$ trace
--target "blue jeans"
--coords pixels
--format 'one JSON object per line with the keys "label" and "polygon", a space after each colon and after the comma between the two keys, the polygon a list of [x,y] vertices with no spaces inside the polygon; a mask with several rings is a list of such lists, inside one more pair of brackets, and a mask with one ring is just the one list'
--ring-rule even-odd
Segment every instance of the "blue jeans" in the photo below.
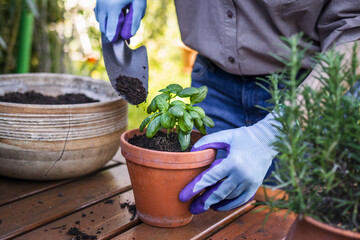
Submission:
{"label": "blue jeans", "polygon": [[[208,88],[208,94],[205,100],[197,105],[203,108],[208,116],[214,120],[215,124],[215,128],[207,128],[207,132],[211,133],[227,129],[240,128],[238,127],[249,126],[264,118],[269,113],[257,107],[257,105],[264,107],[271,107],[268,101],[272,96],[256,83],[260,83],[266,86],[265,82],[257,80],[258,77],[263,78],[267,76],[242,76],[230,74],[224,71],[215,65],[207,58],[198,55],[194,64],[192,74],[192,87],[198,87],[206,85]],[[226,157],[226,151],[218,151],[217,159]],[[267,173],[265,179],[275,168],[275,159]]]}

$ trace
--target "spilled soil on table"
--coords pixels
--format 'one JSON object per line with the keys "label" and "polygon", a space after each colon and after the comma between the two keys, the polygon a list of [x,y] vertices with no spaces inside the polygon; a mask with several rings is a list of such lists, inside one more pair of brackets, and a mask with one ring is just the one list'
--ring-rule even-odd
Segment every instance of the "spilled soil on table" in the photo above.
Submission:
{"label": "spilled soil on table", "polygon": [[88,239],[93,240],[97,239],[97,236],[95,235],[91,235],[87,234],[84,232],[80,230],[76,227],[72,227],[68,229],[67,234],[71,236],[74,236],[76,240]]}
{"label": "spilled soil on table", "polygon": [[134,204],[132,204],[128,202],[123,202],[125,203],[121,203],[120,206],[123,210],[123,208],[127,208],[130,214],[131,212],[132,216],[130,219],[131,221],[135,220],[137,212],[136,205]]}

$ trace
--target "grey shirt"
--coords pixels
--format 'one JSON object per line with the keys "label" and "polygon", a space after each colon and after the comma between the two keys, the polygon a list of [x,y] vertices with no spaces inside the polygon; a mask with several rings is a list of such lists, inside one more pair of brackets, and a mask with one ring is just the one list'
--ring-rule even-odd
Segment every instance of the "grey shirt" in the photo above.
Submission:
{"label": "grey shirt", "polygon": [[[241,75],[250,75],[267,74],[278,70],[283,66],[270,55],[270,53],[279,53],[281,43],[279,36],[289,37],[297,32],[303,32],[305,37],[313,42],[310,50],[314,52],[326,51],[334,45],[360,39],[360,0],[175,0],[177,15],[182,39],[185,44],[207,57],[218,66],[229,73]],[[307,58],[304,62],[304,68],[311,68],[311,59]]]}

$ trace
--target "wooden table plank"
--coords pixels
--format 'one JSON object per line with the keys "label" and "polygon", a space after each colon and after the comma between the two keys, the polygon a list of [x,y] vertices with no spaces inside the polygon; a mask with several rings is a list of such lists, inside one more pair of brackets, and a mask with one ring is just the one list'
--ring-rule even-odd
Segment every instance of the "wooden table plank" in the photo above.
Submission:
{"label": "wooden table plank", "polygon": [[35,239],[39,240],[58,239],[69,239],[73,236],[67,234],[68,230],[73,227],[77,227],[80,231],[90,235],[95,236],[99,239],[108,239],[123,232],[140,223],[137,217],[128,211],[128,208],[122,208],[120,204],[127,203],[133,204],[134,202],[133,192],[130,190],[111,198],[70,215],[30,232],[15,239],[22,240]]}
{"label": "wooden table plank", "polygon": [[203,239],[211,235],[215,232],[218,231],[240,216],[251,210],[253,207],[252,202],[238,209],[232,211],[224,212],[218,212],[211,210],[199,215],[195,215],[192,221],[188,224],[184,226],[176,228],[159,228],[150,226],[146,224],[141,224],[113,238],[113,240],[162,240],[169,239],[173,240],[196,239]]}
{"label": "wooden table plank", "polygon": [[0,239],[5,239],[13,237],[41,226],[83,208],[130,189],[131,185],[127,170],[126,165],[123,164],[106,170],[69,183],[37,194],[0,207],[0,218],[2,222],[0,230]]}
{"label": "wooden table plank", "polygon": [[264,220],[266,216],[267,211],[265,210],[258,212],[256,212],[259,207],[257,207],[247,214],[242,216],[225,228],[213,235],[207,240],[221,240],[228,239],[226,240],[237,239],[252,240],[256,239],[261,240],[279,240],[283,239],[286,235],[296,217],[295,214],[288,214],[285,219],[286,210],[282,210],[277,212],[271,213],[268,219],[264,226]]}
{"label": "wooden table plank", "polygon": [[[0,176],[0,206],[38,193],[48,190],[75,180],[78,178],[67,179],[65,180],[51,181],[35,181],[16,179],[9,178]],[[113,167],[120,164],[118,160],[117,161],[111,160],[99,171],[109,168]]]}

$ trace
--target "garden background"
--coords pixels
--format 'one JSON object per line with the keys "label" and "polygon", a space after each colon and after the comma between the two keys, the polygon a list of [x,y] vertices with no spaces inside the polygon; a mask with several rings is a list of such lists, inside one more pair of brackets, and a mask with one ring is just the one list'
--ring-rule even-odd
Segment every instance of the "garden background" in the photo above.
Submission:
{"label": "garden background", "polygon": [[[25,71],[21,65],[27,59],[21,47],[25,40],[29,42],[29,68],[24,72],[39,72],[66,73],[90,77],[109,81],[107,75],[103,61],[98,23],[95,18],[94,9],[97,0],[0,0],[0,74],[11,73],[20,73]],[[183,65],[183,45],[181,41],[173,0],[158,0],[148,2],[146,13],[139,30],[131,40],[131,47],[143,45],[147,47],[149,62],[149,92],[148,99],[153,98],[159,89],[166,87],[170,83],[177,83],[185,87],[190,85],[190,70]],[[137,106],[129,105],[129,118],[128,129],[137,128],[146,114],[145,108],[150,103],[146,102]],[[33,28],[31,32],[26,34],[22,21],[24,16],[33,20]],[[30,39],[23,36],[29,33]]]}

